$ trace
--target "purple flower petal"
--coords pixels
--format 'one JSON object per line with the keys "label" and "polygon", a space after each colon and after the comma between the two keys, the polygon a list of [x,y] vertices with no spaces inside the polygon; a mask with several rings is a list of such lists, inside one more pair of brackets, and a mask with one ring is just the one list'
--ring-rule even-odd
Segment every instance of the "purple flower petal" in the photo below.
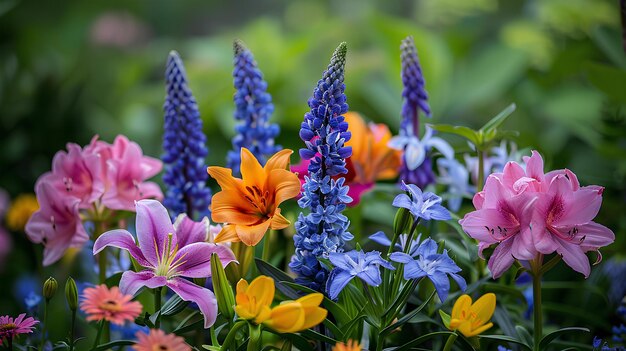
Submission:
{"label": "purple flower petal", "polygon": [[105,233],[98,237],[94,244],[93,253],[95,255],[102,251],[105,247],[110,246],[122,249],[127,250],[134,259],[142,266],[152,268],[152,265],[148,262],[135,242],[135,240],[131,233],[125,230],[119,229],[105,232]]}
{"label": "purple flower petal", "polygon": [[332,270],[327,283],[326,289],[331,299],[335,300],[343,289],[354,277],[347,271],[337,268]]}
{"label": "purple flower petal", "polygon": [[145,258],[154,266],[158,266],[158,258],[163,252],[168,240],[168,235],[172,233],[172,240],[171,247],[174,247],[176,243],[176,234],[169,215],[164,206],[159,202],[155,200],[142,200],[136,202],[136,229],[139,246]]}
{"label": "purple flower petal", "polygon": [[402,263],[404,263],[405,264],[413,261],[413,258],[410,256],[404,253],[399,252],[395,252],[390,255],[390,259],[395,262]]}
{"label": "purple flower petal", "polygon": [[197,304],[201,312],[204,316],[204,328],[206,329],[213,325],[217,316],[217,302],[214,293],[208,289],[200,287],[186,280],[179,278],[175,278],[168,281],[166,285],[170,288],[184,300],[193,302]]}
{"label": "purple flower petal", "polygon": [[174,226],[179,247],[182,247],[192,243],[201,242],[205,242],[209,233],[210,225],[208,217],[204,217],[199,223],[192,220],[185,214],[180,214],[177,218],[173,226]]}
{"label": "purple flower petal", "polygon": [[217,253],[222,265],[225,266],[229,263],[235,261],[236,259],[232,251],[226,246],[201,242],[197,242],[188,245],[181,248],[172,262],[181,262],[181,265],[175,270],[182,276],[192,278],[202,278],[211,276],[210,258],[213,253]]}
{"label": "purple flower petal", "polygon": [[333,265],[333,266],[344,270],[349,271],[353,269],[352,265],[348,262],[348,253],[340,253],[333,252],[329,253],[329,259]]}
{"label": "purple flower petal", "polygon": [[155,276],[154,272],[150,270],[145,270],[140,272],[136,272],[128,271],[123,273],[119,285],[120,291],[125,294],[134,295],[143,287],[151,288],[152,289],[158,287],[164,286],[168,283],[164,276]]}
{"label": "purple flower petal", "polygon": [[384,232],[380,231],[377,232],[369,236],[370,240],[371,240],[377,243],[386,247],[389,247],[391,244],[391,240],[386,236]]}

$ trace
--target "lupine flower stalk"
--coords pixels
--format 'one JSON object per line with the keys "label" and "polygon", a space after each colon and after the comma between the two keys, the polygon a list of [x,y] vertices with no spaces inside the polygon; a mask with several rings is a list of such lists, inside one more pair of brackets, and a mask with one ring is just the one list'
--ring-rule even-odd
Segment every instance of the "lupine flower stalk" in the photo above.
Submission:
{"label": "lupine flower stalk", "polygon": [[236,127],[237,135],[232,139],[233,149],[227,154],[227,167],[232,169],[234,174],[240,174],[240,151],[243,146],[251,151],[263,167],[269,157],[282,149],[280,145],[274,145],[274,138],[280,133],[279,125],[269,123],[269,119],[274,111],[271,95],[267,92],[267,83],[263,80],[263,76],[250,50],[247,49],[241,41],[237,40],[233,43],[234,53],[234,68],[233,72],[234,84],[236,91],[234,96],[235,108],[234,117],[239,123]]}
{"label": "lupine flower stalk", "polygon": [[407,183],[414,184],[421,188],[436,181],[429,156],[425,154],[431,145],[425,145],[425,140],[420,140],[419,121],[420,109],[427,117],[431,117],[431,111],[428,102],[428,95],[425,89],[425,83],[413,39],[410,35],[401,42],[401,60],[402,64],[401,75],[404,88],[402,94],[404,101],[401,114],[402,118],[399,135],[395,144],[402,140],[400,147],[404,152],[400,174],[400,179]]}
{"label": "lupine flower stalk", "polygon": [[163,180],[167,187],[164,203],[173,217],[185,212],[190,218],[194,218],[194,213],[201,215],[208,214],[208,208],[210,204],[211,192],[206,183],[208,176],[205,169],[205,158],[208,152],[206,145],[206,138],[203,132],[203,125],[196,101],[188,85],[184,66],[177,52],[172,51],[169,56],[166,71],[166,99],[164,105],[165,120],[164,125],[163,147],[164,151],[162,159],[165,164],[165,172],[163,176]]}
{"label": "lupine flower stalk", "polygon": [[311,111],[305,114],[304,121],[301,125],[300,136],[307,146],[300,150],[300,156],[305,160],[310,160],[299,206],[311,209],[308,215],[300,214],[295,226],[297,232],[294,238],[296,250],[289,267],[297,274],[296,282],[318,291],[324,291],[329,272],[321,266],[317,258],[322,257],[328,258],[329,254],[335,252],[343,252],[345,241],[352,239],[352,235],[348,232],[349,220],[341,213],[352,199],[347,195],[348,187],[344,185],[345,179],[337,176],[348,173],[345,160],[351,155],[351,148],[343,145],[352,137],[343,116],[348,110],[345,93],[344,70],[347,47],[342,42],[335,51],[327,68],[308,102]]}

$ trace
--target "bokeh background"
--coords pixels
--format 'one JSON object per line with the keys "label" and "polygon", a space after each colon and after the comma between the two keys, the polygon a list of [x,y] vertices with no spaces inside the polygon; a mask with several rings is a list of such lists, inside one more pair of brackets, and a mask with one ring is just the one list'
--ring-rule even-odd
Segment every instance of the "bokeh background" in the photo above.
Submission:
{"label": "bokeh background", "polygon": [[[32,191],[37,176],[50,169],[52,156],[69,142],[85,145],[95,133],[110,143],[118,133],[138,142],[147,155],[161,155],[165,63],[170,50],[178,50],[185,63],[191,87],[199,104],[210,151],[206,164],[223,165],[233,132],[232,41],[239,37],[252,51],[267,81],[276,108],[272,119],[282,127],[278,142],[286,147],[299,148],[298,129],[307,107],[306,102],[338,42],[347,41],[349,50],[346,77],[348,104],[371,120],[388,124],[395,133],[400,123],[401,93],[399,40],[412,34],[418,49],[434,116],[431,122],[478,127],[513,101],[519,107],[503,126],[520,132],[516,142],[520,148],[537,149],[544,155],[548,169],[570,167],[584,184],[605,185],[604,203],[597,221],[615,230],[617,242],[603,251],[605,258],[623,258],[626,247],[626,61],[622,39],[619,0],[465,0],[377,1],[373,0],[167,1],[52,1],[0,0],[0,184],[12,197]],[[12,253],[1,275],[3,284],[11,284],[26,272],[49,273],[36,266],[31,245],[23,235],[15,232]],[[590,318],[585,310],[573,306],[563,321],[593,326],[599,335],[610,333],[611,304],[597,296],[609,287],[603,284],[599,293],[590,295],[604,311],[602,316]],[[0,294],[0,314],[19,309],[10,291]],[[560,303],[576,301],[577,287],[553,291]],[[445,134],[460,155],[470,150],[462,140]],[[573,280],[581,281],[580,275],[570,275]]]}

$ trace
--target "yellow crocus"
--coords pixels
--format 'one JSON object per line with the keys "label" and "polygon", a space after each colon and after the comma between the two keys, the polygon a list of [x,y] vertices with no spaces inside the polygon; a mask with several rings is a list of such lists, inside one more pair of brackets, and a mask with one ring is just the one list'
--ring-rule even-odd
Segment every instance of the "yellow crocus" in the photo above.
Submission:
{"label": "yellow crocus", "polygon": [[492,293],[487,293],[473,303],[471,297],[467,295],[463,295],[458,298],[453,307],[449,325],[449,330],[457,330],[467,337],[477,336],[493,326],[490,320],[495,310],[496,302],[496,296]]}
{"label": "yellow crocus", "polygon": [[319,293],[313,293],[305,296],[294,301],[286,301],[279,305],[273,308],[270,307],[273,300],[275,291],[274,280],[266,276],[259,276],[249,284],[242,278],[237,285],[236,303],[235,310],[240,318],[253,321],[256,324],[262,324],[275,330],[281,333],[293,333],[310,328],[322,322],[327,317],[327,311],[319,306],[323,299],[323,295]]}
{"label": "yellow crocus", "polygon": [[33,213],[39,209],[39,204],[34,194],[20,194],[13,202],[6,215],[6,221],[8,229],[15,231],[23,231],[28,220]]}

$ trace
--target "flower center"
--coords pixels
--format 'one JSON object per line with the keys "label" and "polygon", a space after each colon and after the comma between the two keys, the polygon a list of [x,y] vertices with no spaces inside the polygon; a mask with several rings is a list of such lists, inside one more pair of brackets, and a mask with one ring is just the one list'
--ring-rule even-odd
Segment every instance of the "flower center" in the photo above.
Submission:
{"label": "flower center", "polygon": [[0,325],[0,331],[9,331],[17,328],[17,325],[13,323],[8,323],[6,324]]}
{"label": "flower center", "polygon": [[270,195],[268,191],[261,191],[256,185],[251,187],[247,186],[245,187],[247,192],[244,196],[248,202],[254,206],[258,211],[261,216],[266,217],[271,214],[271,210]]}
{"label": "flower center", "polygon": [[172,238],[173,234],[169,233],[163,244],[163,250],[160,255],[158,251],[158,246],[155,239],[154,245],[157,254],[158,262],[157,266],[155,270],[155,275],[160,276],[164,276],[168,280],[177,276],[177,269],[187,261],[184,260],[186,253],[176,259],[178,251],[178,243],[172,248]]}
{"label": "flower center", "polygon": [[102,310],[113,312],[118,312],[124,309],[121,306],[118,301],[112,300],[107,300],[105,301],[98,306]]}

